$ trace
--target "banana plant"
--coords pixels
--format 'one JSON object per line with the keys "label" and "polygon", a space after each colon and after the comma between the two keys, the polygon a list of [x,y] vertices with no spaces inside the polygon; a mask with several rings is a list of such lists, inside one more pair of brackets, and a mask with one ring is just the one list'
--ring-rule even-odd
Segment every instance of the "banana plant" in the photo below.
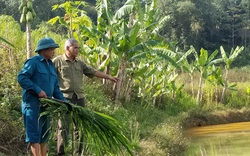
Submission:
{"label": "banana plant", "polygon": [[183,65],[183,61],[193,52],[190,50],[186,52],[182,53],[176,52],[166,48],[166,46],[162,46],[162,47],[158,45],[157,47],[152,47],[149,52],[140,53],[131,58],[133,61],[140,60],[140,64],[136,66],[134,74],[135,80],[136,85],[139,87],[138,96],[143,98],[142,102],[146,102],[150,103],[152,99],[153,106],[157,104],[156,101],[162,100],[164,95],[170,95],[174,101],[177,93],[180,92],[183,87],[183,83],[179,86],[175,83],[178,76],[177,70],[179,70]]}
{"label": "banana plant", "polygon": [[[222,69],[220,67],[216,67],[213,63],[213,65],[208,67],[208,74],[209,72],[208,76],[209,75],[207,79],[208,81],[208,82],[212,83],[215,87],[214,94],[213,92],[215,99],[215,101],[218,102],[220,101],[218,97],[219,97],[219,91],[218,86],[224,86],[225,82],[225,80],[223,78]],[[213,101],[212,97],[211,99],[211,103]]]}
{"label": "banana plant", "polygon": [[[155,37],[160,29],[164,24],[167,21],[168,17],[160,18],[155,13],[156,1],[153,1],[150,6],[151,7],[146,6],[146,13],[143,12],[141,6],[140,1],[136,0],[129,0],[119,9],[113,14],[109,10],[109,6],[110,4],[108,0],[101,0],[97,1],[98,19],[98,23],[97,27],[91,30],[85,31],[93,34],[98,37],[97,41],[93,41],[94,36],[88,39],[92,38],[92,43],[94,42],[97,48],[93,48],[88,52],[99,52],[95,58],[102,57],[100,58],[106,57],[103,59],[102,68],[106,65],[106,72],[110,71],[112,63],[118,67],[114,69],[118,69],[117,74],[120,79],[116,86],[116,94],[115,98],[117,104],[122,95],[126,95],[127,99],[128,99],[131,88],[133,84],[132,82],[135,77],[134,73],[133,66],[137,66],[137,64],[141,62],[136,60],[131,59],[142,52],[144,54],[149,52],[151,48],[162,42],[156,39]],[[87,40],[86,44],[90,43]],[[128,79],[128,75],[130,76]]]}
{"label": "banana plant", "polygon": [[[179,87],[176,83],[176,80],[178,76],[178,72],[175,72],[178,70],[182,68],[185,69],[184,63],[188,56],[192,54],[192,50],[188,50],[187,52],[180,52],[179,53],[178,48],[174,51],[170,50],[171,49],[160,50],[160,56],[158,51],[158,56],[163,59],[165,63],[164,65],[164,69],[163,74],[166,75],[164,83],[165,87],[165,89],[168,89],[172,94],[171,96],[173,100],[175,100],[176,94],[176,93],[181,92],[181,91],[184,86],[184,84],[180,84]],[[185,70],[189,72],[190,68],[189,67]],[[158,49],[159,51],[159,48]]]}
{"label": "banana plant", "polygon": [[212,65],[218,62],[217,60],[215,61],[214,59],[217,55],[218,54],[218,50],[215,50],[209,57],[208,52],[208,51],[202,48],[200,51],[200,52],[199,56],[198,53],[192,45],[191,48],[192,49],[194,53],[193,53],[195,57],[195,61],[194,65],[197,70],[200,74],[198,88],[196,100],[198,105],[202,106],[201,102],[203,93],[203,87],[204,82],[203,81],[207,79],[211,73],[208,72],[208,68]]}
{"label": "banana plant", "polygon": [[234,83],[233,86],[228,86],[228,70],[229,70],[231,65],[233,62],[237,57],[244,49],[243,45],[242,47],[237,46],[235,49],[232,48],[228,57],[223,47],[221,46],[220,45],[220,50],[222,58],[221,60],[225,63],[225,76],[224,80],[225,80],[224,86],[223,88],[220,102],[223,103],[224,101],[224,100],[226,93],[226,89],[231,88],[236,85]]}
{"label": "banana plant", "polygon": [[[123,25],[124,29],[120,32],[123,37],[120,40],[118,48],[122,53],[118,55],[120,59],[120,67],[125,67],[124,69],[120,68],[119,74],[124,77],[125,73],[125,69],[127,66],[126,62],[138,54],[144,53],[148,53],[155,48],[160,45],[166,45],[164,49],[168,49],[168,45],[162,43],[158,34],[159,31],[167,21],[169,17],[164,17],[156,16],[159,14],[155,10],[157,4],[155,0],[153,0],[149,7],[147,4],[145,7],[145,12],[142,11],[141,5],[138,0],[128,0],[125,4],[116,14],[117,18],[123,19],[124,23]],[[129,13],[130,18],[126,22],[126,16],[119,12],[125,12],[122,10],[129,11],[133,11]],[[128,8],[133,5],[133,10]],[[116,100],[120,98],[118,93]],[[140,62],[135,62],[136,64]],[[119,87],[122,88],[124,87]]]}
{"label": "banana plant", "polygon": [[[131,86],[125,84],[131,84],[132,79],[127,78],[128,75],[133,75],[133,70],[128,69],[133,69],[132,66],[137,64],[140,62],[128,62],[132,57],[139,53],[149,51],[150,47],[154,46],[160,42],[155,40],[152,36],[157,33],[162,26],[165,20],[166,22],[166,17],[162,18],[153,18],[153,12],[156,5],[156,0],[152,1],[150,7],[147,7],[146,12],[144,13],[139,0],[129,0],[119,9],[113,15],[109,10],[109,6],[110,4],[108,0],[97,0],[98,20],[98,26],[97,24],[98,31],[102,31],[105,32],[106,39],[101,37],[102,45],[107,45],[106,49],[107,53],[107,58],[114,59],[115,56],[111,57],[113,53],[117,56],[116,60],[119,64],[117,69],[119,69],[117,74],[120,80],[116,85],[116,102],[118,103],[121,96],[125,95],[125,88],[129,89]],[[129,70],[130,74],[127,73]]]}

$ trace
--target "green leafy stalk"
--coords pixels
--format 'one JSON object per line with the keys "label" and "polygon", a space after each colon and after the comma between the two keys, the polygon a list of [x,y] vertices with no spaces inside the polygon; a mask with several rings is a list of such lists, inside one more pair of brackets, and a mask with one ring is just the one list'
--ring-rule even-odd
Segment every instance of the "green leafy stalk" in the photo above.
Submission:
{"label": "green leafy stalk", "polygon": [[[67,113],[70,113],[70,120],[72,125],[74,123],[77,127],[79,135],[84,137],[84,149],[88,149],[89,152],[96,155],[105,155],[123,153],[124,149],[132,156],[132,148],[129,139],[124,135],[123,131],[122,126],[119,125],[118,121],[113,118],[112,117],[102,113],[90,110],[81,106],[76,105],[71,103],[65,102],[56,101],[52,99],[47,99],[43,98],[39,100],[41,101],[42,105],[46,107],[46,111],[40,114],[41,116],[48,115],[53,118],[52,122],[56,122],[56,123],[51,123],[51,129],[55,129],[55,126],[57,126],[57,120],[55,118],[60,119]],[[71,107],[73,109],[69,112],[69,111]]]}

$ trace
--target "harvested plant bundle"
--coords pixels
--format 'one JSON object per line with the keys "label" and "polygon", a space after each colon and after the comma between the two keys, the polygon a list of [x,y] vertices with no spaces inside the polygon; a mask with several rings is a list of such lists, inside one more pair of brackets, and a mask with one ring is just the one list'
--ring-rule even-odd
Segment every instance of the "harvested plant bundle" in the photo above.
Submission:
{"label": "harvested plant bundle", "polygon": [[48,99],[42,98],[40,100],[43,106],[46,108],[44,112],[40,114],[41,116],[45,115],[49,115],[51,122],[51,131],[56,130],[57,126],[58,119],[64,120],[65,115],[68,113],[72,125],[74,120],[74,122],[78,129],[79,137],[84,136],[84,147],[85,151],[87,150],[89,154],[99,155],[103,156],[104,155],[114,155],[121,154],[125,152],[124,150],[132,156],[131,145],[129,140],[123,133],[123,128],[119,125],[118,121],[111,117],[102,113],[91,110],[74,104],[53,99]]}

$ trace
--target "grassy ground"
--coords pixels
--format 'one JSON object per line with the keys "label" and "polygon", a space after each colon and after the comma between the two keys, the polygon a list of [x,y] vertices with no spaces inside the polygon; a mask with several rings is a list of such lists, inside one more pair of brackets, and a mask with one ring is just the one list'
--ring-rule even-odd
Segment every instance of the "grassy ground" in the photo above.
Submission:
{"label": "grassy ground", "polygon": [[15,155],[24,155],[26,152],[26,146],[24,142],[24,132],[22,124],[20,121],[13,121],[10,119],[6,118],[6,117],[2,111],[0,111],[0,155],[3,156],[8,155],[6,156]]}
{"label": "grassy ground", "polygon": [[[179,156],[183,155],[189,146],[190,140],[184,136],[183,132],[187,129],[191,127],[215,124],[227,123],[245,121],[249,121],[250,117],[250,109],[216,111],[212,112],[208,110],[206,111],[199,111],[197,108],[189,112],[181,113],[179,115],[173,116],[168,115],[165,111],[151,107],[144,108],[137,105],[133,105],[132,107],[126,107],[114,109],[106,109],[110,106],[108,106],[104,109],[122,123],[125,128],[126,126],[127,135],[132,141],[133,145],[135,145],[135,155],[155,156],[153,155],[163,156],[168,155]],[[26,146],[24,142],[24,132],[21,126],[16,125],[12,122],[6,120],[1,122],[0,138],[0,152],[3,155],[27,155]],[[55,142],[50,145],[55,146]],[[55,154],[55,150],[50,152]],[[14,148],[16,150],[11,150]]]}
{"label": "grassy ground", "polygon": [[[182,94],[177,97],[175,101],[165,100],[166,103],[162,104],[157,107],[149,105],[142,105],[136,102],[124,104],[120,107],[114,107],[111,101],[106,101],[103,111],[110,114],[123,123],[124,127],[128,127],[128,135],[134,144],[137,145],[136,155],[142,155],[153,156],[157,155],[162,156],[168,155],[175,156],[179,156],[183,155],[189,146],[189,140],[185,137],[183,133],[186,129],[197,126],[228,123],[236,122],[249,121],[250,117],[250,109],[248,108],[248,104],[246,100],[248,97],[244,90],[248,84],[246,76],[242,76],[241,81],[238,85],[239,92],[228,92],[228,104],[212,103],[212,102],[202,108],[196,105],[195,100],[187,94]],[[89,100],[89,106],[94,109],[98,107],[95,103],[102,103],[103,99],[97,100],[100,96],[94,98],[91,92],[90,95],[86,95]],[[208,86],[207,90],[213,90],[210,88],[214,86]]]}
{"label": "grassy ground", "polygon": [[[167,155],[176,156],[183,156],[189,145],[190,141],[185,137],[183,132],[188,128],[198,126],[236,122],[246,121],[250,121],[249,96],[247,93],[248,86],[250,86],[248,79],[250,75],[250,70],[243,69],[231,70],[229,74],[230,82],[235,82],[237,78],[238,85],[237,86],[238,92],[227,91],[227,96],[226,103],[222,104],[215,102],[215,88],[211,85],[207,85],[204,89],[205,93],[203,99],[204,106],[202,109],[196,104],[194,99],[190,95],[186,93],[190,93],[189,79],[185,79],[185,93],[178,95],[175,101],[167,99],[156,107],[149,104],[142,104],[138,101],[134,101],[129,103],[124,103],[121,105],[115,105],[110,97],[113,92],[108,90],[97,82],[86,83],[85,90],[87,103],[87,107],[100,112],[110,115],[119,121],[123,125],[126,132],[126,136],[131,140],[134,147],[135,155],[142,156],[163,156]],[[0,112],[0,155],[26,155],[26,145],[24,142],[24,133],[21,117],[20,111],[17,113],[16,118],[8,117],[7,113],[1,109]],[[55,142],[53,142],[51,150],[55,146]]]}

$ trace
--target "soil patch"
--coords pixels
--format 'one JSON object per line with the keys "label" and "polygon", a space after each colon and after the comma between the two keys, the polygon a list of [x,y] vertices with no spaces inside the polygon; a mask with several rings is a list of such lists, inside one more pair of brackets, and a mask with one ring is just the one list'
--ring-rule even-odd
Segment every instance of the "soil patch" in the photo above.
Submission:
{"label": "soil patch", "polygon": [[193,127],[210,125],[223,124],[230,123],[243,122],[250,121],[250,109],[244,109],[238,110],[234,109],[236,110],[221,111],[217,111],[209,113],[201,113],[199,112],[191,114],[185,119],[184,119],[182,124],[185,129],[191,128]]}
{"label": "soil patch", "polygon": [[10,156],[17,155],[24,155],[27,150],[26,149],[26,145],[24,141],[24,131],[18,126],[11,122],[6,119],[1,119],[0,117],[0,155]]}

